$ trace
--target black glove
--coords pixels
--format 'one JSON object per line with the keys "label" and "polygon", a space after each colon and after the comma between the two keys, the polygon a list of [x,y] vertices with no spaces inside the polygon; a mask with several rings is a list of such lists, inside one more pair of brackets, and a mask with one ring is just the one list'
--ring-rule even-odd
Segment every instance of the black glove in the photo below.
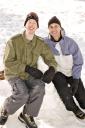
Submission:
{"label": "black glove", "polygon": [[73,79],[73,81],[71,85],[72,91],[72,93],[74,96],[77,91],[79,82],[79,79]]}
{"label": "black glove", "polygon": [[50,66],[49,68],[44,74],[42,78],[42,82],[43,81],[46,83],[50,83],[52,81],[55,74],[55,70],[54,67]]}
{"label": "black glove", "polygon": [[29,73],[30,75],[37,79],[42,79],[40,78],[44,75],[43,74],[39,69],[32,67],[31,67],[27,65],[25,68],[25,72]]}

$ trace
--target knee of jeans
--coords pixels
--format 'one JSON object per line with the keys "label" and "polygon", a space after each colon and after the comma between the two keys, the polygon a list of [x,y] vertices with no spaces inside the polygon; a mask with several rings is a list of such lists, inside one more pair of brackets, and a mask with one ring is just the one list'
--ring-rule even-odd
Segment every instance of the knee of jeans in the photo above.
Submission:
{"label": "knee of jeans", "polygon": [[67,97],[65,103],[64,101],[65,106],[68,111],[72,111],[73,110],[73,106],[71,102],[71,98],[69,97]]}
{"label": "knee of jeans", "polygon": [[23,100],[23,99],[26,100],[30,97],[29,96],[28,92],[20,92],[18,95],[19,98]]}
{"label": "knee of jeans", "polygon": [[72,111],[72,109],[71,105],[67,104],[66,107],[66,108],[68,111]]}
{"label": "knee of jeans", "polygon": [[45,86],[42,86],[38,85],[34,87],[30,94],[31,97],[38,96],[44,96],[45,92]]}

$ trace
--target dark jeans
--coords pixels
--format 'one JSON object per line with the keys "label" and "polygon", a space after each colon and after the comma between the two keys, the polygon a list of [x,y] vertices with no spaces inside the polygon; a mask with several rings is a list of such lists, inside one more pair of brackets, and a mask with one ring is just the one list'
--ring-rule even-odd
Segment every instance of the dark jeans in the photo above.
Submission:
{"label": "dark jeans", "polygon": [[[54,85],[57,91],[65,106],[67,110],[75,112],[73,111],[75,111],[79,108],[78,107],[75,102],[72,95],[71,85],[72,85],[73,78],[72,77],[68,77],[63,74],[59,72],[58,71],[55,75],[54,79],[53,80]],[[85,90],[82,82],[80,78],[79,81],[79,82],[77,91],[74,97],[75,97],[79,104],[81,108],[85,109]],[[70,86],[70,87],[68,86],[69,84]]]}

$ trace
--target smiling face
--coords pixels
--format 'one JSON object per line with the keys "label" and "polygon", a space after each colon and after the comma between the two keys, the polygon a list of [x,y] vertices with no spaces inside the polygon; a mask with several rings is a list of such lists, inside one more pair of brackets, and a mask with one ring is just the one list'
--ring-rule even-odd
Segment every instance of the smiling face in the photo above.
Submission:
{"label": "smiling face", "polygon": [[26,24],[25,26],[26,30],[26,32],[30,34],[34,34],[36,30],[38,27],[37,26],[37,22],[33,19],[29,19]]}
{"label": "smiling face", "polygon": [[49,30],[49,34],[56,40],[58,40],[60,38],[61,34],[61,29],[60,25],[56,23],[51,23],[53,24],[50,24],[48,28]]}

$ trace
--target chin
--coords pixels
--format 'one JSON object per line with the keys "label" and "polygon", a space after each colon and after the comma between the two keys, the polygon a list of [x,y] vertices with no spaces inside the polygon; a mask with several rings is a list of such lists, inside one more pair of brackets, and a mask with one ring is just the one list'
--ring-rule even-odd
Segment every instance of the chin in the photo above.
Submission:
{"label": "chin", "polygon": [[58,35],[53,35],[51,36],[55,39],[57,36]]}

